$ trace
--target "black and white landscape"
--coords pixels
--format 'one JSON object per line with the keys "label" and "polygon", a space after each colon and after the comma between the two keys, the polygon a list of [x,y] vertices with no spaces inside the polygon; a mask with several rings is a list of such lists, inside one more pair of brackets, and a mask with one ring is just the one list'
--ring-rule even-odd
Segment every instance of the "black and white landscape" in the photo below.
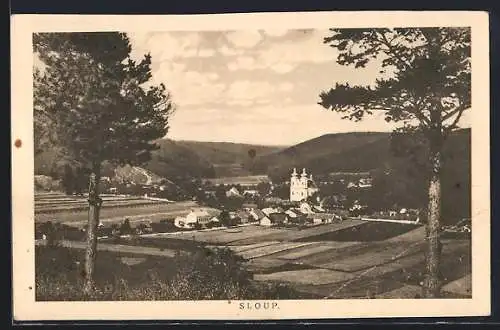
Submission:
{"label": "black and white landscape", "polygon": [[87,32],[33,34],[35,170],[35,264],[37,301],[126,300],[200,300],[394,298],[472,298],[471,255],[471,28],[467,27],[328,29],[272,29],[168,32]]}

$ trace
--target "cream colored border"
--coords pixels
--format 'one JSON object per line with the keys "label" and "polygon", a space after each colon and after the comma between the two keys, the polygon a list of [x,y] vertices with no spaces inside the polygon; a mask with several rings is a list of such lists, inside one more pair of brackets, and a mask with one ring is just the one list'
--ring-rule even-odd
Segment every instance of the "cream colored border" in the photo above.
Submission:
{"label": "cream colored border", "polygon": [[[12,17],[12,57],[12,144],[18,137],[23,143],[21,148],[13,148],[12,156],[13,254],[13,291],[14,305],[13,315],[16,320],[80,320],[177,319],[223,319],[227,320],[339,318],[370,317],[484,316],[490,314],[490,222],[489,161],[489,45],[488,14],[481,12],[339,12],[236,14],[177,16],[99,16],[71,15],[17,15]],[[473,298],[468,300],[331,300],[279,301],[279,310],[239,310],[237,301],[101,302],[34,302],[33,163],[32,80],[32,56],[31,33],[37,31],[124,31],[211,30],[276,28],[391,27],[402,27],[441,26],[472,26],[472,101],[474,114],[472,122],[472,159],[473,257],[472,262]]]}

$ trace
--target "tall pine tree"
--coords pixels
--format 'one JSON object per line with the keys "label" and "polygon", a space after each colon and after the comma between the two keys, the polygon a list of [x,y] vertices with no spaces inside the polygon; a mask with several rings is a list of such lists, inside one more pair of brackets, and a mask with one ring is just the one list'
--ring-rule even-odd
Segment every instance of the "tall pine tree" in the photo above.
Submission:
{"label": "tall pine tree", "polygon": [[151,142],[166,135],[168,128],[168,119],[173,110],[173,105],[164,85],[144,87],[151,80],[151,56],[147,53],[139,63],[131,58],[131,44],[126,34],[114,32],[94,32],[90,33],[40,33],[33,36],[34,51],[44,64],[44,69],[34,71],[34,106],[37,136],[47,136],[50,144],[90,170],[89,189],[89,215],[86,260],[85,266],[86,276],[84,290],[88,295],[92,292],[93,286],[97,239],[96,234],[102,200],[99,196],[99,183],[102,164],[105,160],[117,165],[128,164],[139,165],[149,160],[151,151],[158,147]]}
{"label": "tall pine tree", "polygon": [[320,106],[344,114],[344,118],[357,121],[376,111],[384,111],[386,121],[403,122],[397,133],[416,136],[423,136],[428,146],[428,164],[429,173],[427,223],[427,274],[424,284],[424,295],[431,298],[439,296],[441,287],[439,276],[440,270],[441,186],[443,144],[452,131],[458,128],[458,124],[464,112],[470,109],[471,103],[471,33],[470,28],[434,28],[421,28],[331,29],[332,34],[323,41],[337,51],[337,62],[342,65],[352,65],[356,68],[365,67],[370,61],[379,60],[382,64],[382,70],[374,86],[353,86],[343,83],[338,83],[332,88],[320,94]]}

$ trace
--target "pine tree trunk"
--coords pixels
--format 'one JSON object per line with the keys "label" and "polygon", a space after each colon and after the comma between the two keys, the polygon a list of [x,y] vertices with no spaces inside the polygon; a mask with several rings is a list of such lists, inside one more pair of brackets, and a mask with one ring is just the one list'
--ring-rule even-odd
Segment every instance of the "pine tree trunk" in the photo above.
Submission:
{"label": "pine tree trunk", "polygon": [[441,211],[441,184],[440,180],[441,170],[441,145],[435,140],[431,148],[430,160],[432,168],[429,184],[428,195],[428,202],[426,231],[427,233],[426,274],[423,287],[423,296],[426,298],[439,298],[441,289],[440,269],[441,249],[440,235]]}
{"label": "pine tree trunk", "polygon": [[89,180],[89,200],[88,198],[89,206],[88,219],[87,242],[85,261],[85,271],[84,294],[88,296],[91,295],[94,289],[94,280],[95,262],[97,251],[97,230],[99,222],[99,212],[102,201],[99,195],[100,169],[100,164],[94,164],[92,173]]}

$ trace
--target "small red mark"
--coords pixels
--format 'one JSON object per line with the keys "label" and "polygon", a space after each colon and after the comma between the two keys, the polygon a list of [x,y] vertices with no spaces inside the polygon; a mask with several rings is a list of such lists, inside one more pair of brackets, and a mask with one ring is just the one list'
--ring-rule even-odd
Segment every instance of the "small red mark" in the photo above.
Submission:
{"label": "small red mark", "polygon": [[20,148],[22,145],[22,141],[20,139],[16,139],[14,145],[16,146],[14,147]]}

